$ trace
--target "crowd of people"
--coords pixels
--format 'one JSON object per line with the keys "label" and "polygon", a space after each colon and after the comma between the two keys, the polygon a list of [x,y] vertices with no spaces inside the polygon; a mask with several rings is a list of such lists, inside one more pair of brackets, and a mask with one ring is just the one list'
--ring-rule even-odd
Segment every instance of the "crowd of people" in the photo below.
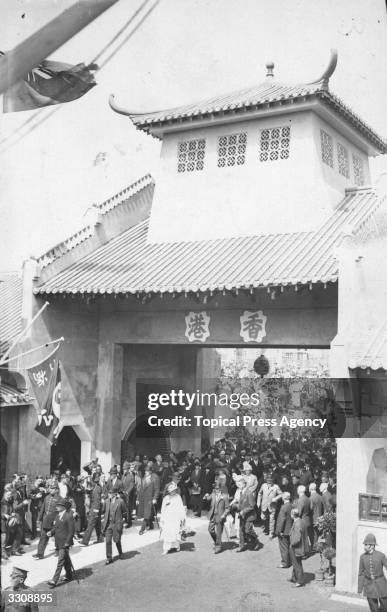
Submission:
{"label": "crowd of people", "polygon": [[302,559],[315,549],[319,535],[319,518],[334,511],[336,503],[336,445],[333,439],[313,437],[309,430],[283,433],[276,439],[271,432],[252,439],[234,438],[227,434],[202,455],[197,457],[191,450],[177,453],[170,452],[167,457],[157,454],[153,457],[138,454],[123,461],[123,465],[113,465],[107,475],[96,458],[84,467],[82,476],[73,474],[62,461],[49,477],[37,476],[32,483],[26,474],[15,474],[11,482],[5,485],[1,505],[1,551],[3,560],[23,554],[23,544],[28,544],[30,539],[39,538],[34,557],[37,561],[44,558],[48,541],[53,535],[58,565],[49,586],[56,586],[64,568],[67,581],[73,579],[73,569],[69,552],[75,538],[81,546],[88,546],[95,531],[95,542],[105,541],[107,565],[113,561],[112,542],[117,546],[118,558],[123,558],[121,539],[124,528],[131,528],[134,520],[141,519],[140,536],[155,526],[160,528],[164,556],[172,549],[178,550],[189,529],[186,520],[188,511],[198,517],[205,513],[209,522],[208,531],[213,541],[215,554],[221,553],[224,548],[223,538],[237,541],[236,552],[240,553],[250,548],[258,551],[262,545],[258,536],[260,527],[271,539],[279,538],[279,568],[293,568],[291,579],[297,587],[304,584]]}

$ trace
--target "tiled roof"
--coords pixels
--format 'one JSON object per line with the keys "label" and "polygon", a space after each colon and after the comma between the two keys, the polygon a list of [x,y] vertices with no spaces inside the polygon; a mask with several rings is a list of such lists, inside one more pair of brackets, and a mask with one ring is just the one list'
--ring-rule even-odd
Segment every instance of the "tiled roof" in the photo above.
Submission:
{"label": "tiled roof", "polygon": [[15,274],[7,274],[0,277],[0,355],[5,353],[13,339],[20,333],[21,329],[22,297],[22,279]]}
{"label": "tiled roof", "polygon": [[108,294],[171,293],[225,290],[336,281],[338,273],[335,251],[349,227],[356,234],[380,206],[382,201],[371,189],[349,190],[339,207],[316,232],[261,235],[190,242],[146,243],[148,220],[144,221],[129,229],[35,288],[35,293],[47,294],[60,293]]}
{"label": "tiled roof", "polygon": [[277,83],[270,80],[253,87],[218,96],[195,103],[159,111],[144,113],[138,113],[120,110],[116,105],[112,97],[110,102],[113,109],[129,116],[135,126],[139,129],[149,132],[151,128],[167,124],[181,123],[187,120],[193,127],[195,120],[211,117],[217,117],[226,114],[258,110],[279,104],[284,105],[311,99],[315,97],[331,107],[336,112],[357,129],[382,153],[387,153],[387,143],[347,105],[339,98],[330,91],[326,83],[322,81],[316,83],[291,85]]}
{"label": "tiled roof", "polygon": [[358,368],[367,369],[369,368],[375,370],[382,369],[387,370],[387,318],[380,327],[367,330],[367,332],[362,334],[357,333],[356,341],[349,347],[349,367],[353,369]]}
{"label": "tiled roof", "polygon": [[[41,269],[46,267],[90,238],[94,235],[94,226],[88,225],[75,233],[65,240],[50,249],[38,258],[37,262]],[[131,197],[135,195],[144,189],[154,184],[154,179],[149,173],[117,194],[101,203],[95,205],[96,211],[99,215],[103,216],[115,209],[119,206],[129,201]]]}

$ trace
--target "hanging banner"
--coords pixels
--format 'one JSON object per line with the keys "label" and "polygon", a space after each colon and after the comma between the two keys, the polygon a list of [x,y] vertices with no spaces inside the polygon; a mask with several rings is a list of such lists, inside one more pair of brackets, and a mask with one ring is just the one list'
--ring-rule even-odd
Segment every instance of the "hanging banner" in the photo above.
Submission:
{"label": "hanging banner", "polygon": [[60,412],[60,400],[61,382],[60,365],[57,354],[58,348],[45,360],[39,364],[27,370],[33,389],[33,393],[36,398],[38,405],[38,422],[35,429],[44,436],[53,444],[59,432]]}

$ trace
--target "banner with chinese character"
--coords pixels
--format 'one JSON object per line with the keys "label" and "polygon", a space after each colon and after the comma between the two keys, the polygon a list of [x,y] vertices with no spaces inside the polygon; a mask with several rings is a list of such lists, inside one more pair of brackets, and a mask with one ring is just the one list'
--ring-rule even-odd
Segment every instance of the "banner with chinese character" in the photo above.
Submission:
{"label": "banner with chinese character", "polygon": [[243,338],[244,342],[261,342],[266,335],[266,324],[267,318],[260,309],[259,311],[244,311],[243,315],[240,318],[240,336]]}
{"label": "banner with chinese character", "polygon": [[61,384],[60,365],[57,355],[58,347],[46,360],[28,370],[28,374],[33,389],[33,393],[36,398],[38,405],[38,423],[34,429],[54,443],[59,432],[60,410],[60,394]]}
{"label": "banner with chinese character", "polygon": [[209,325],[210,323],[210,318],[205,311],[197,312],[192,312],[191,310],[185,318],[186,326],[186,330],[185,335],[189,341],[189,342],[193,342],[197,341],[201,342],[205,342],[210,335]]}

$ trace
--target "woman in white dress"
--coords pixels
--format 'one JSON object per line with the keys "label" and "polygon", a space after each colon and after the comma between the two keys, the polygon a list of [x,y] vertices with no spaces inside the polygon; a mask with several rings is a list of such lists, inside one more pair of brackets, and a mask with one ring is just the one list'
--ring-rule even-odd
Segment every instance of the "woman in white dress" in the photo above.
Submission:
{"label": "woman in white dress", "polygon": [[167,493],[164,498],[162,504],[160,521],[161,533],[161,537],[163,541],[163,555],[167,554],[169,550],[175,548],[178,552],[180,549],[181,535],[182,525],[186,519],[185,510],[181,497],[178,492],[178,488],[176,482],[171,482],[167,488]]}

